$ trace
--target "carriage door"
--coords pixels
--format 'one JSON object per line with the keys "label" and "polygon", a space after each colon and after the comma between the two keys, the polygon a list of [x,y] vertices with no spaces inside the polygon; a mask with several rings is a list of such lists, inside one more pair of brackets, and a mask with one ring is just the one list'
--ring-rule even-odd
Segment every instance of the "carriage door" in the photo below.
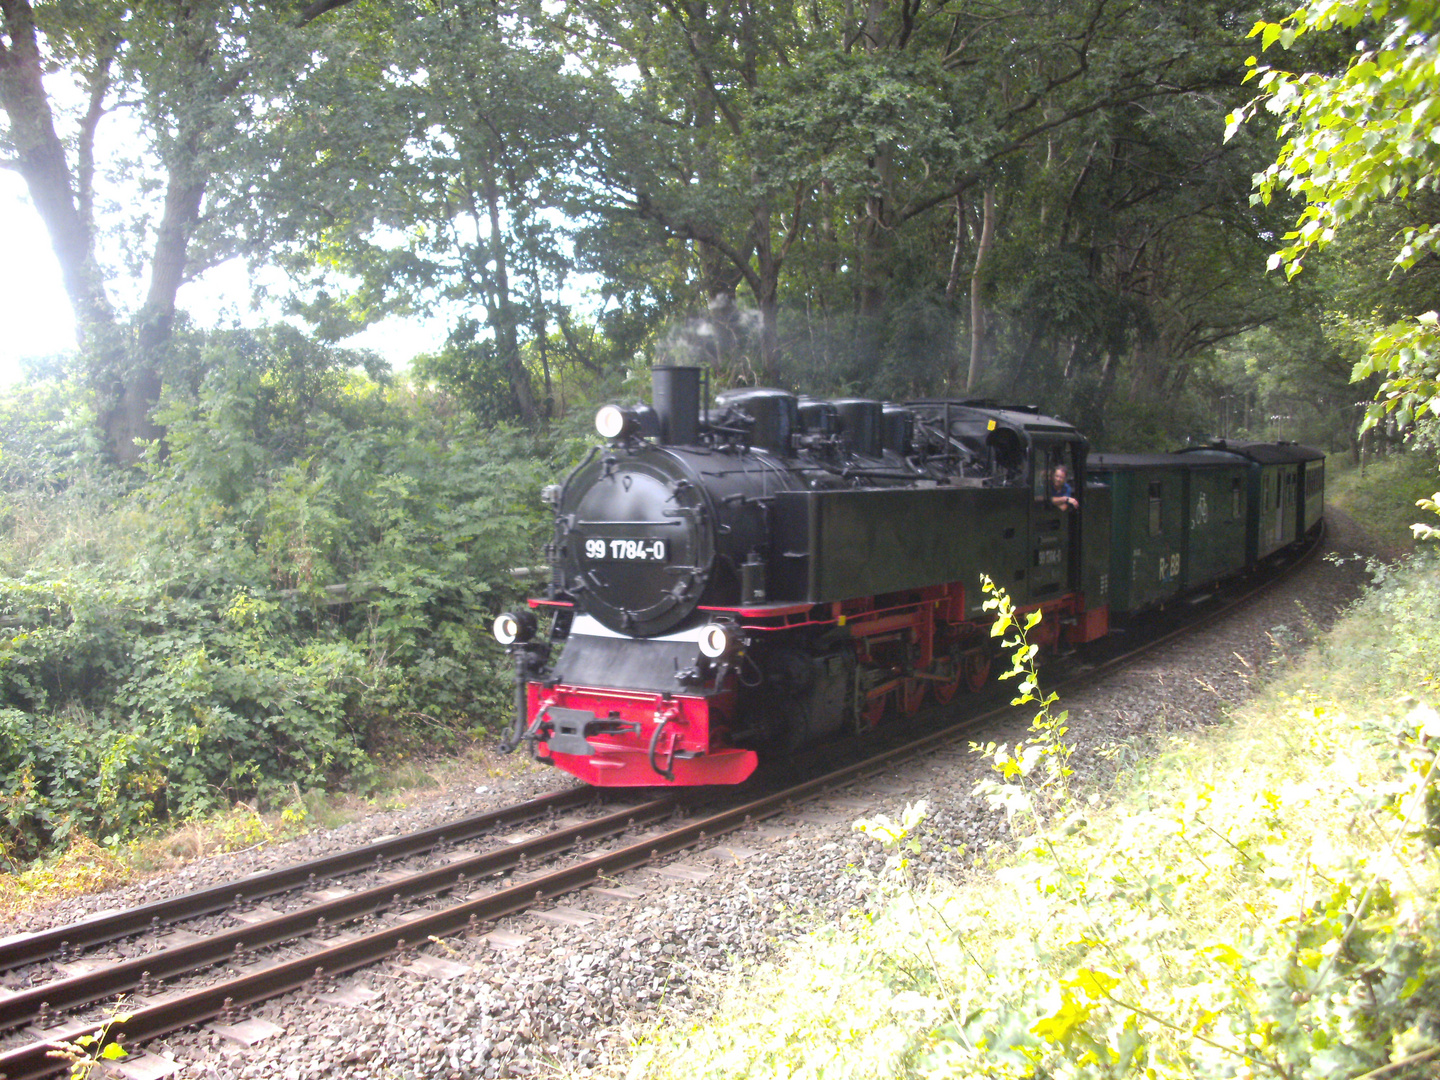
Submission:
{"label": "carriage door", "polygon": [[1070,586],[1071,553],[1075,546],[1074,538],[1078,531],[1078,510],[1058,505],[1054,478],[1057,467],[1066,470],[1065,488],[1071,498],[1080,499],[1071,446],[1066,442],[1037,440],[1032,445],[1031,545],[1029,575],[1029,598],[1036,603],[1064,593]]}

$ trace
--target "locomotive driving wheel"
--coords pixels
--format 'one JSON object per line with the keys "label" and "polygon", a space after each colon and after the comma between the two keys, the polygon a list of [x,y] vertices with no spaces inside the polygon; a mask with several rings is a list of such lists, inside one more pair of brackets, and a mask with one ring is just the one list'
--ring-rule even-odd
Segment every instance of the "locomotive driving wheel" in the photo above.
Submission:
{"label": "locomotive driving wheel", "polygon": [[983,646],[977,646],[966,650],[961,655],[961,664],[964,680],[968,689],[972,692],[978,692],[983,688],[989,677],[991,664],[991,657],[988,649]]}

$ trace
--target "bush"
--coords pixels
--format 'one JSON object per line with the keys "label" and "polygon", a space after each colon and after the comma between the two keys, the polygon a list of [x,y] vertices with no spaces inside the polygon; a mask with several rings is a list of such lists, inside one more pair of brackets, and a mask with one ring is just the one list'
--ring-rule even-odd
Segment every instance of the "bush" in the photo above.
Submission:
{"label": "bush", "polygon": [[223,611],[152,585],[102,586],[90,579],[45,582],[0,582],[0,609],[23,629],[0,643],[0,784],[8,792],[0,844],[13,857],[29,857],[78,833],[114,840],[159,819],[227,804],[237,798],[324,785],[343,775],[363,775],[367,768],[359,702],[368,687],[365,656],[348,642],[297,642],[292,616],[239,592]]}
{"label": "bush", "polygon": [[[371,753],[400,743],[466,738],[508,718],[512,704],[509,666],[487,630],[493,615],[521,597],[513,568],[537,563],[548,524],[537,491],[576,455],[574,441],[479,425],[444,401],[359,373],[346,353],[313,345],[285,330],[214,334],[195,347],[209,371],[193,395],[175,394],[161,407],[167,445],[153,447],[141,478],[113,472],[80,448],[62,452],[61,415],[51,408],[36,431],[52,448],[6,476],[5,508],[25,505],[32,517],[0,519],[0,619],[0,783],[7,792],[0,842],[13,858],[31,857],[77,833],[116,838],[155,821],[247,800],[284,801],[298,788],[368,783]],[[31,386],[0,410],[31,407],[40,392]],[[70,514],[79,532],[55,518]]]}

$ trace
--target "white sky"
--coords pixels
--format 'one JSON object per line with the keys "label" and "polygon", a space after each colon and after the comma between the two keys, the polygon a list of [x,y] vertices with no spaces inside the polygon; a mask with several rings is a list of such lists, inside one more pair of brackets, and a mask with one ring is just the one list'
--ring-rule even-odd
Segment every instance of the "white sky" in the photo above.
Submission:
{"label": "white sky", "polygon": [[[43,225],[25,194],[23,182],[12,172],[0,170],[0,307],[0,386],[20,378],[22,358],[46,356],[75,349],[74,324],[58,265]],[[248,271],[238,259],[217,267],[181,290],[176,302],[203,327],[234,319],[245,325],[257,325],[276,315],[252,309]],[[393,318],[343,342],[346,347],[374,349],[400,370],[417,354],[441,347],[447,334],[446,319],[407,319]]]}
{"label": "white sky", "polygon": [[19,362],[22,357],[47,355],[75,348],[74,328],[56,260],[40,220],[24,195],[22,181],[12,173],[0,170],[0,219],[3,223],[3,249],[0,253],[0,382],[9,383],[20,376]]}

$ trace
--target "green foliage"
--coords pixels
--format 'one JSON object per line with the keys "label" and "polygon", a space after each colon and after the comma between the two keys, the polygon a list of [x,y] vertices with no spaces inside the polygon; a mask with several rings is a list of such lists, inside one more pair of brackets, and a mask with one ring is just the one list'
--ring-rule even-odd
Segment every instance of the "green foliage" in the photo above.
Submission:
{"label": "green foliage", "polygon": [[[687,315],[697,324],[689,358],[713,364],[719,379],[891,396],[965,391],[973,271],[991,377],[970,392],[1006,398],[1102,371],[1101,396],[1125,400],[1139,388],[1168,403],[1212,343],[1270,316],[1277,304],[1261,283],[1252,243],[1272,223],[1243,205],[1247,178],[1260,166],[1249,143],[1218,147],[1225,108],[1239,101],[1239,76],[1226,77],[1223,59],[1242,38],[1228,8],[1164,3],[1120,10],[1089,4],[1017,10],[998,22],[968,13],[878,5],[762,5],[665,9],[611,0],[562,6],[572,40],[593,70],[612,77],[613,99],[600,115],[593,180],[599,190],[578,251],[626,311],[653,310],[668,328]],[[976,266],[985,196],[995,202],[993,251]]]}
{"label": "green foliage", "polygon": [[[1276,160],[1257,177],[1256,203],[1266,203],[1283,191],[1303,200],[1303,208],[1283,247],[1271,257],[1271,266],[1295,278],[1308,255],[1331,244],[1340,233],[1390,207],[1405,207],[1412,215],[1391,242],[1392,271],[1401,276],[1432,260],[1440,249],[1440,229],[1433,198],[1440,171],[1440,145],[1432,138],[1440,112],[1440,41],[1434,4],[1383,0],[1313,0],[1279,22],[1258,22],[1251,32],[1266,51],[1277,43],[1288,50],[1301,39],[1323,33],[1374,32],[1338,74],[1294,73],[1248,60],[1260,91],[1255,101],[1230,116],[1228,135],[1264,109],[1280,118],[1282,144]],[[1369,427],[1392,415],[1404,426],[1440,409],[1440,332],[1435,311],[1424,311],[1389,326],[1377,325],[1366,356],[1355,368],[1356,380],[1377,374],[1384,376],[1378,398],[1366,416]]]}
{"label": "green foliage", "polygon": [[1434,455],[1420,450],[1404,449],[1378,457],[1367,456],[1363,470],[1335,455],[1327,459],[1327,501],[1352,517],[1388,547],[1397,550],[1408,548],[1412,539],[1424,537],[1415,524],[1415,507],[1434,511],[1427,504],[1440,481]]}
{"label": "green foliage", "polygon": [[58,1042],[48,1056],[55,1058],[68,1064],[70,1080],[87,1080],[95,1074],[95,1070],[110,1062],[120,1061],[129,1056],[118,1038],[112,1038],[112,1030],[117,1024],[124,1025],[130,1018],[130,1014],[121,1010],[118,1004],[93,1033],[79,1035],[70,1040]]}
{"label": "green foliage", "polygon": [[1440,313],[1430,311],[1416,316],[1410,322],[1395,325],[1379,332],[1372,340],[1366,357],[1355,368],[1355,378],[1359,379],[1379,374],[1385,377],[1376,403],[1367,414],[1366,426],[1375,426],[1391,413],[1402,428],[1410,427],[1418,420],[1428,417],[1440,417]]}
{"label": "green foliage", "polygon": [[1052,692],[1041,696],[1037,663],[1040,646],[1029,643],[1027,633],[1042,621],[1041,610],[1030,611],[1020,618],[1007,592],[986,575],[982,575],[983,610],[996,612],[990,636],[1002,638],[1002,644],[1011,659],[1011,668],[998,676],[1002,680],[1018,679],[1014,706],[1038,704],[1030,725],[1031,740],[1017,743],[1013,750],[1002,744],[971,745],[971,750],[990,758],[1000,781],[987,779],[978,783],[975,793],[1006,812],[1013,824],[1017,814],[1025,815],[1036,828],[1047,821],[1046,804],[1066,808],[1071,801],[1069,778],[1073,772],[1068,763],[1074,749],[1065,742],[1069,711],[1051,711],[1059,696]]}
{"label": "green foliage", "polygon": [[[1275,295],[1257,283],[1253,246],[1273,223],[1242,205],[1255,147],[1244,140],[1217,146],[1222,114],[1242,93],[1226,64],[1245,31],[1225,4],[1164,2],[1117,8],[1098,2],[1016,9],[1001,19],[934,6],[826,4],[663,7],[626,1],[544,4],[528,1],[472,7],[302,6],[102,9],[49,2],[33,4],[47,72],[108,117],[119,97],[137,104],[140,199],[121,233],[132,269],[210,266],[238,250],[291,273],[289,307],[331,342],[386,316],[468,305],[448,345],[416,368],[486,421],[517,418],[531,427],[561,411],[575,389],[677,348],[675,328],[696,323],[684,358],[712,363],[718,384],[771,382],[805,390],[893,397],[964,391],[1006,398],[1085,380],[1086,401],[1060,397],[1041,404],[1098,423],[1110,401],[1167,404],[1189,393],[1214,344],[1274,315]],[[126,390],[111,437],[129,444],[118,420],[141,421],[153,375],[194,392],[204,371],[168,306],[183,275],[154,274],[156,310],[110,317],[103,272],[104,204],[79,198],[81,244],[66,279],[86,279],[73,301],[108,347],[87,358],[100,391]],[[45,207],[84,193],[93,133],[79,121],[58,133],[51,149],[72,168],[47,172]],[[573,304],[577,271],[597,281],[588,329]],[[973,328],[990,377],[965,386]],[[977,265],[985,201],[993,204],[993,250]]]}
{"label": "green foliage", "polygon": [[[1349,313],[1336,296],[1351,290],[1352,282],[1338,258],[1316,265],[1308,283],[1303,281],[1285,290],[1295,302],[1281,318],[1262,328],[1237,338],[1219,350],[1213,381],[1209,383],[1209,425],[1196,429],[1224,437],[1268,441],[1280,437],[1328,451],[1357,450],[1357,401],[1368,392],[1353,385],[1352,373],[1371,336],[1366,319]],[[1375,278],[1383,269],[1356,266],[1353,284],[1366,283],[1362,295],[1353,296],[1368,316],[1373,307]],[[1301,293],[1321,293],[1336,307],[1317,318]]]}
{"label": "green foliage", "polygon": [[0,608],[22,631],[0,642],[0,779],[8,793],[0,845],[13,856],[27,856],[78,833],[114,841],[142,826],[256,795],[271,801],[292,789],[326,786],[340,776],[364,777],[369,767],[364,753],[367,681],[374,678],[363,651],[346,641],[306,642],[296,633],[295,616],[239,593],[222,609],[198,599],[171,596],[163,586],[136,584],[106,587],[87,580],[0,584]]}
{"label": "green foliage", "polygon": [[[46,471],[11,479],[5,506],[50,491],[36,539],[23,547],[19,515],[0,521],[0,550],[14,552],[0,585],[0,767],[0,847],[11,858],[28,858],[76,834],[116,840],[148,824],[252,799],[267,807],[291,801],[296,790],[369,783],[371,755],[421,740],[451,741],[482,729],[510,709],[508,673],[487,631],[491,615],[521,595],[513,569],[538,563],[545,518],[534,492],[573,456],[570,442],[480,426],[445,399],[375,382],[353,368],[356,357],[279,329],[211,334],[201,346],[210,370],[192,398],[175,393],[164,406],[168,454],[153,447],[142,483],[116,483],[103,466],[52,454]],[[71,539],[51,516],[88,505],[93,535]]]}
{"label": "green foliage", "polygon": [[109,539],[103,524],[115,502],[130,484],[127,478],[112,473],[104,463],[88,396],[64,378],[46,378],[17,384],[0,398],[0,573],[19,571],[42,551],[64,549],[70,558],[95,562]]}
{"label": "green foliage", "polygon": [[871,819],[856,820],[853,827],[878,841],[887,853],[886,872],[898,878],[908,885],[911,881],[909,855],[920,853],[924,849],[917,838],[919,827],[928,812],[928,804],[923,800],[905,807],[900,823],[895,822],[882,813]]}
{"label": "green foliage", "polygon": [[504,363],[498,352],[493,338],[483,336],[481,324],[472,319],[460,319],[452,330],[443,349],[437,353],[416,358],[413,369],[417,378],[435,383],[454,395],[481,421],[488,424],[506,422],[513,423],[521,419],[521,413]]}

